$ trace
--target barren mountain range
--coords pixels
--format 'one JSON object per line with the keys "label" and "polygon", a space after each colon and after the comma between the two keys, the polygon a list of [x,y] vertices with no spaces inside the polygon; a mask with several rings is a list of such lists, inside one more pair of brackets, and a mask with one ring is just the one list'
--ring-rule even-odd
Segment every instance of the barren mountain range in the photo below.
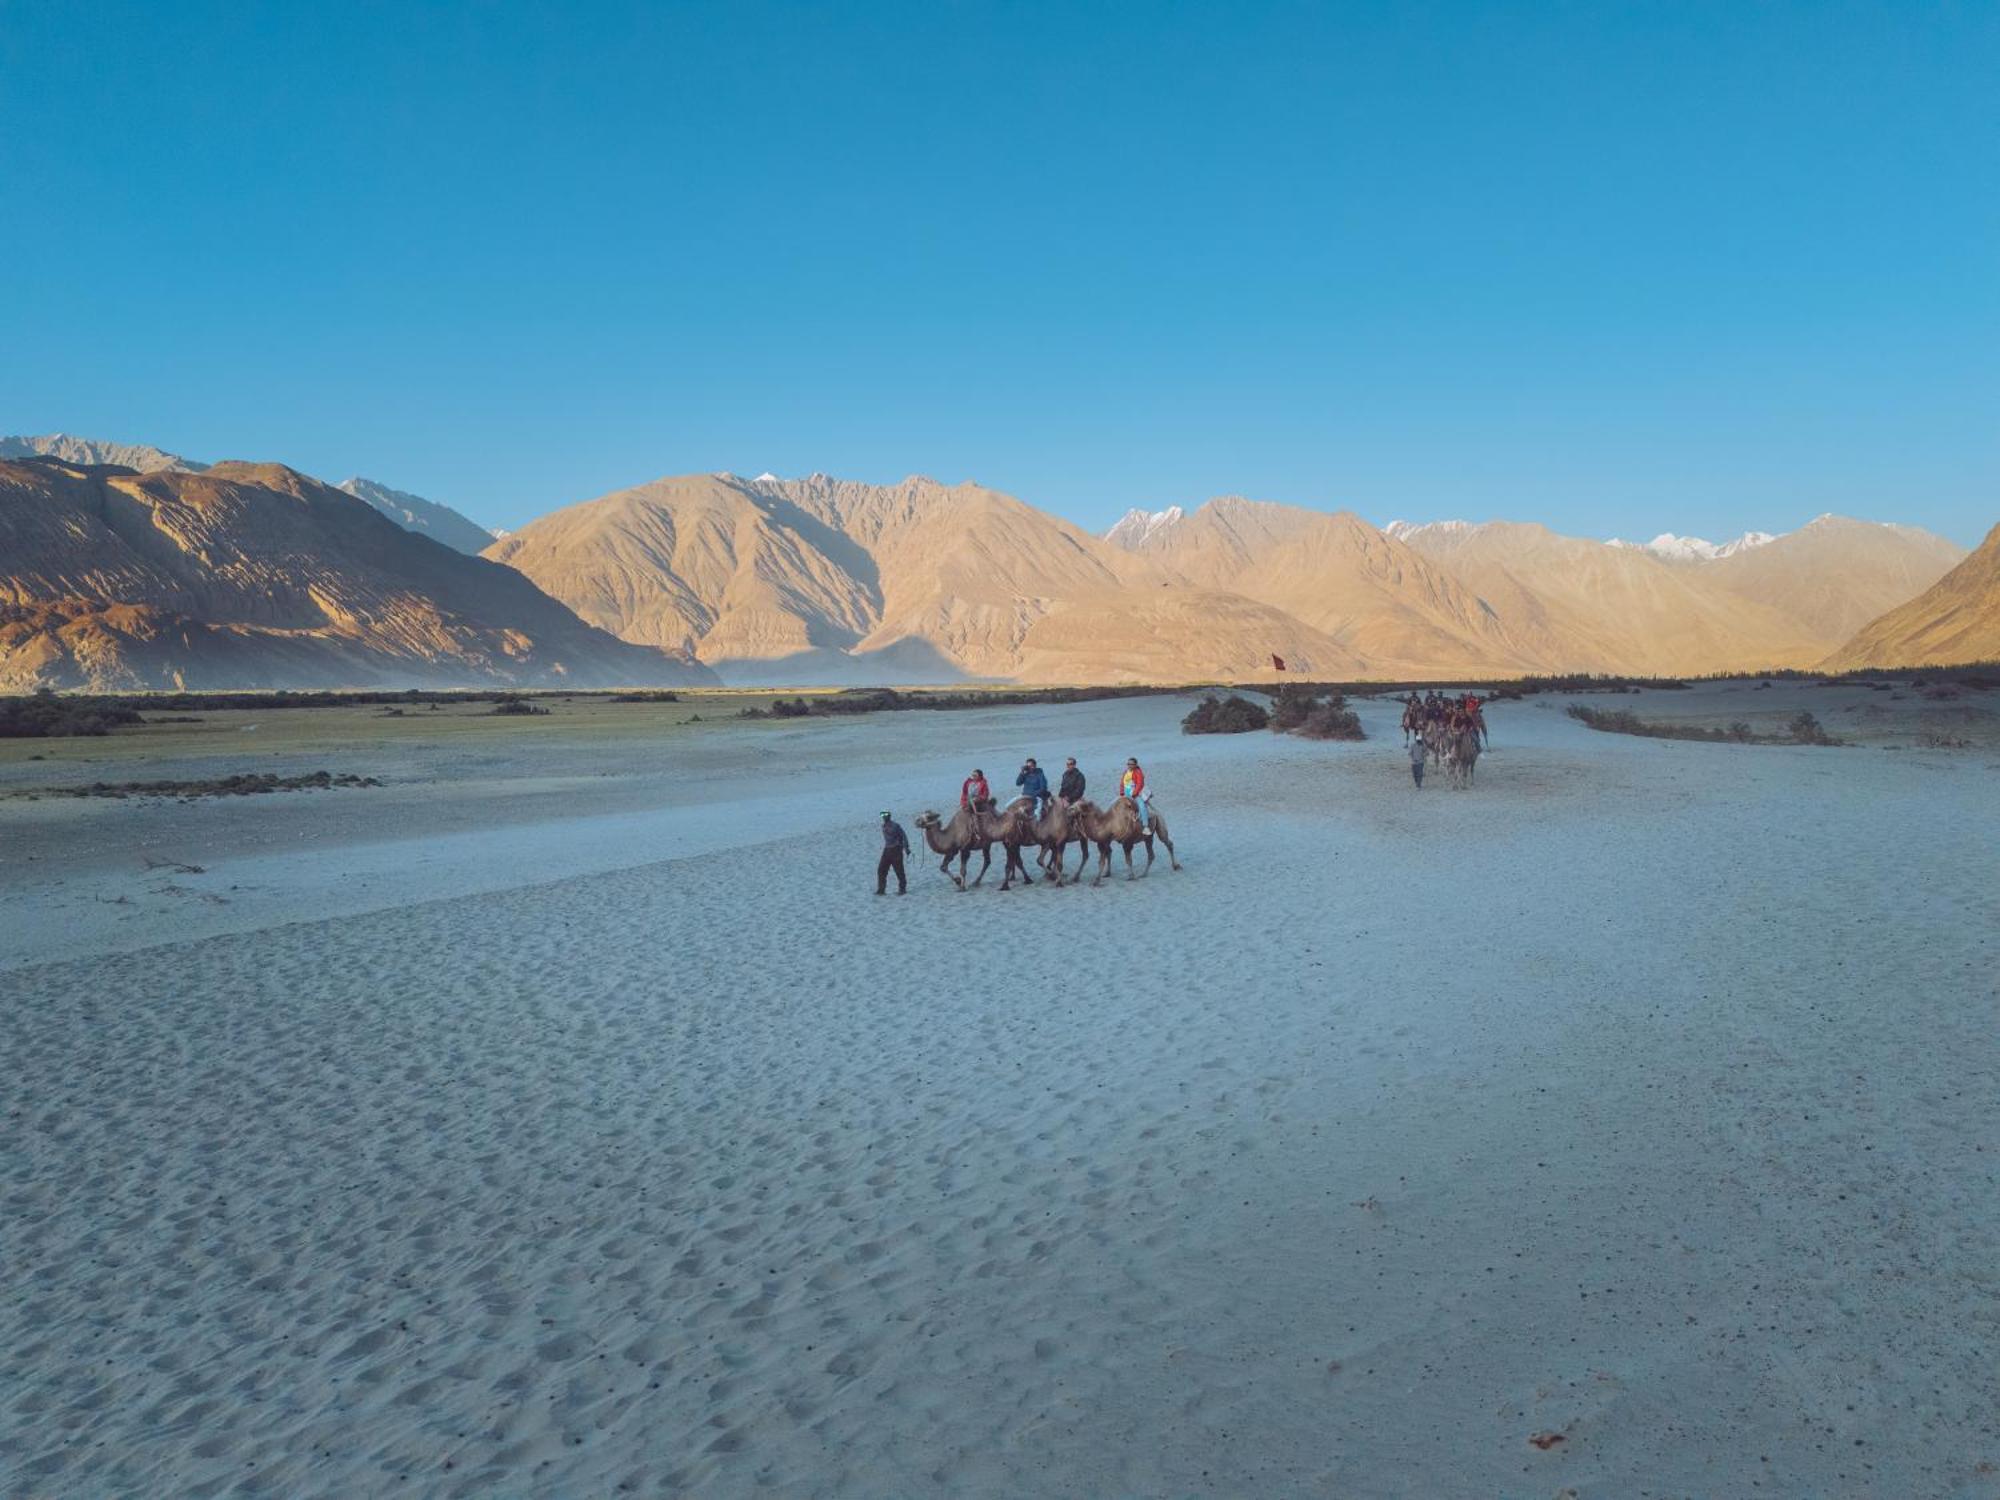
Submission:
{"label": "barren mountain range", "polygon": [[795,682],[980,676],[1044,682],[1273,677],[1275,655],[1296,675],[1396,677],[1572,671],[1690,673],[1812,665],[1837,649],[1860,624],[1918,592],[1965,555],[1954,544],[1910,528],[1823,517],[1791,535],[1728,547],[1652,550],[1560,536],[1538,525],[1446,523],[1379,530],[1358,518],[1226,496],[1191,511],[1131,512],[1101,539],[980,485],[945,486],[917,476],[892,486],[718,474],[663,479],[554,512],[488,549],[593,623],[633,641],[692,649],[729,679]]}
{"label": "barren mountain range", "polygon": [[405,531],[347,493],[280,466],[224,463],[196,472],[162,467],[152,472],[34,458],[0,462],[0,688],[183,688],[449,685],[471,683],[557,686],[713,682],[708,670],[595,631],[513,571]]}
{"label": "barren mountain range", "polygon": [[[1101,538],[987,487],[911,478],[898,484],[706,474],[669,477],[566,507],[496,540],[447,507],[359,478],[336,489],[276,465],[198,465],[161,451],[64,438],[4,439],[63,456],[0,465],[0,601],[13,601],[0,640],[0,685],[360,685],[379,682],[645,682],[713,680],[791,684],[1011,679],[1032,682],[1258,680],[1288,673],[1325,678],[1416,678],[1584,671],[1687,675],[1844,661],[1857,631],[1881,650],[1962,650],[1987,637],[1963,623],[1997,584],[1955,545],[1917,529],[1825,516],[1783,537],[1752,533],[1725,545],[1665,535],[1644,546],[1565,537],[1528,522],[1371,525],[1357,517],[1225,496],[1190,511],[1131,512]],[[1909,615],[1949,571],[1958,580],[1945,625]]]}

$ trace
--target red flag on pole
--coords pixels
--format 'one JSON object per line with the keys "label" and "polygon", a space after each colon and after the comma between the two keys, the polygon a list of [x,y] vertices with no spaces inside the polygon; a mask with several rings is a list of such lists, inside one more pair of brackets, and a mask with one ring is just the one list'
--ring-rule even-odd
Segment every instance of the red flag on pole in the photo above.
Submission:
{"label": "red flag on pole", "polygon": [[1276,671],[1282,672],[1287,670],[1284,659],[1274,653],[1271,657],[1272,664]]}

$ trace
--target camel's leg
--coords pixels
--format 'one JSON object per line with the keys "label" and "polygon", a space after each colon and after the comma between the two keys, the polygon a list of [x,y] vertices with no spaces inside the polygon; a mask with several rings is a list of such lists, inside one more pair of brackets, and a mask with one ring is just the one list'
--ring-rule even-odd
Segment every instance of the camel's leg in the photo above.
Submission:
{"label": "camel's leg", "polygon": [[1123,844],[1122,848],[1127,869],[1127,880],[1131,881],[1137,878],[1134,868],[1132,857],[1132,843],[1128,841]]}
{"label": "camel's leg", "polygon": [[960,891],[964,890],[963,872],[963,858],[961,854],[961,873],[954,876],[949,867],[953,856],[948,852],[941,860],[939,868],[941,873],[953,881]]}
{"label": "camel's leg", "polygon": [[[978,876],[972,880],[971,885],[976,886],[981,883],[990,868],[991,854],[991,847],[989,843],[978,851],[982,854],[982,866]],[[969,861],[969,850],[967,856]]]}
{"label": "camel's leg", "polygon": [[[1099,868],[1097,876],[1092,881],[1093,888],[1101,884],[1108,875],[1110,864],[1110,842],[1107,838],[1099,843]],[[1086,861],[1089,856],[1086,849]]]}

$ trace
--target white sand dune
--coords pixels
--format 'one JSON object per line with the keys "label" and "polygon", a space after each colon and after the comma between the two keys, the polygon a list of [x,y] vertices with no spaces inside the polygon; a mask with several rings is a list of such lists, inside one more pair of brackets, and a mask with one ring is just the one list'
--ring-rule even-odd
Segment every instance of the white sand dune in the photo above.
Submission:
{"label": "white sand dune", "polygon": [[[624,816],[582,794],[492,829],[362,795],[171,810],[109,805],[197,876],[76,861],[1,886],[0,1495],[667,1495],[1995,1496],[2000,1455],[2000,1049],[1993,756],[1680,745],[1593,734],[1541,705],[1502,707],[1475,792],[1410,791],[1389,706],[1364,704],[1368,745],[1178,737],[1179,704],[1161,700],[823,723],[678,747],[685,763]],[[1103,888],[957,895],[920,856],[907,899],[873,897],[874,810],[940,805],[972,762],[1010,779],[1020,753],[1078,754],[1103,781],[1128,748],[1146,755],[1188,869]],[[267,837],[290,818],[312,835],[296,853]]]}

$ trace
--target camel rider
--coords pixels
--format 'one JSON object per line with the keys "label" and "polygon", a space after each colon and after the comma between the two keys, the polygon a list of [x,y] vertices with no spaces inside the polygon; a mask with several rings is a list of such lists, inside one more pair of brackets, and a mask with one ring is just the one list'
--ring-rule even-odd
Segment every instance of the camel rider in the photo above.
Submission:
{"label": "camel rider", "polygon": [[1147,797],[1145,791],[1146,781],[1136,757],[1129,758],[1119,783],[1119,795],[1131,799],[1138,811],[1142,828],[1149,831],[1150,817]]}
{"label": "camel rider", "polygon": [[974,768],[970,776],[962,783],[961,794],[961,807],[977,812],[981,801],[990,800],[991,796],[990,788],[982,770]]}
{"label": "camel rider", "polygon": [[1039,819],[1051,797],[1047,778],[1033,757],[1028,757],[1024,763],[1015,783],[1022,797],[1030,799],[1032,813]]}
{"label": "camel rider", "polygon": [[1467,716],[1472,727],[1484,743],[1486,736],[1486,727],[1483,715],[1483,702],[1476,694],[1468,694],[1466,701]]}
{"label": "camel rider", "polygon": [[1421,790],[1424,776],[1427,752],[1428,748],[1423,734],[1420,730],[1412,741],[1409,751],[1409,756],[1411,771],[1416,788]]}
{"label": "camel rider", "polygon": [[886,895],[886,879],[892,871],[898,879],[898,895],[907,894],[905,857],[910,845],[906,833],[887,810],[882,810],[881,817],[883,848],[878,862],[876,895]]}
{"label": "camel rider", "polygon": [[1059,783],[1058,796],[1063,803],[1073,806],[1084,798],[1086,784],[1085,775],[1078,769],[1075,757],[1068,757]]}

